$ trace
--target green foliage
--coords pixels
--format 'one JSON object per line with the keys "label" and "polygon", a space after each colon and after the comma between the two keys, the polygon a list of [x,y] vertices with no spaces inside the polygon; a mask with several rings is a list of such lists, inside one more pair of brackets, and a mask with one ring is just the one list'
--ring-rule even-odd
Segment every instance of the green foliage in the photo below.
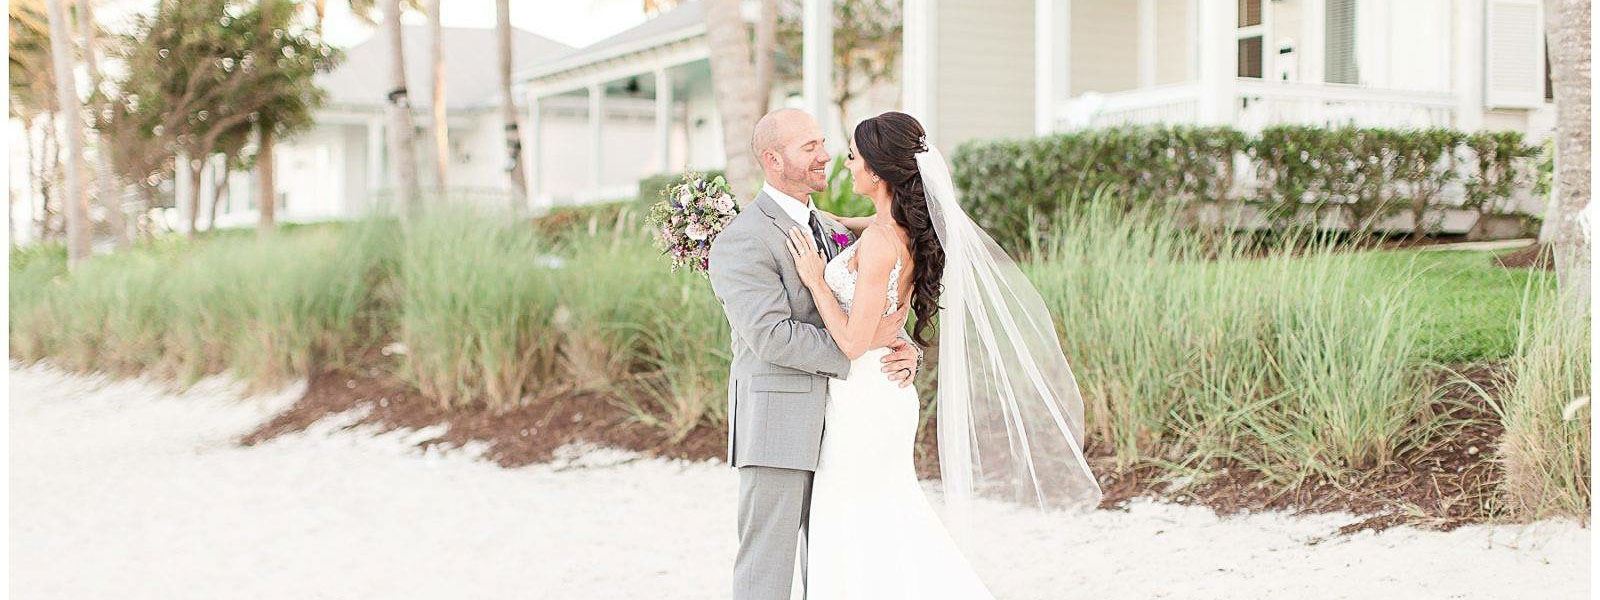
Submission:
{"label": "green foliage", "polygon": [[1540,186],[1529,178],[1537,178],[1544,165],[1528,165],[1540,157],[1542,149],[1525,143],[1521,132],[1504,131],[1500,132],[1480,132],[1465,136],[1463,142],[1474,164],[1476,176],[1465,182],[1466,207],[1474,208],[1481,213],[1503,213],[1515,191],[1534,183],[1534,193],[1538,194]]}
{"label": "green foliage", "polygon": [[227,370],[246,379],[266,383],[308,374],[313,366],[343,365],[375,326],[364,307],[374,296],[375,273],[383,256],[392,254],[382,227],[376,224],[263,239],[237,237],[202,243],[160,241],[99,258],[68,275],[58,251],[38,252],[12,263],[11,343],[16,356],[27,361],[50,357],[68,368],[128,373],[146,369],[184,381]]}
{"label": "green foliage", "polygon": [[[1407,210],[1424,233],[1436,229],[1446,187],[1461,179],[1469,192],[1468,204],[1490,213],[1503,210],[1504,200],[1519,186],[1528,185],[1533,153],[1516,134],[1465,134],[1445,129],[1401,130],[1374,128],[1333,128],[1287,125],[1268,127],[1253,137],[1227,127],[1159,126],[1127,126],[1024,139],[970,142],[959,147],[952,157],[953,175],[969,214],[1006,248],[1024,248],[1029,240],[1051,229],[1051,215],[1089,201],[1112,201],[1120,211],[1151,204],[1193,208],[1194,204],[1245,203],[1258,207],[1270,226],[1280,230],[1316,217],[1335,217],[1360,237],[1389,217]],[[1247,167],[1257,175],[1254,190],[1235,188],[1236,172]]]}
{"label": "green foliage", "polygon": [[257,123],[270,123],[278,134],[286,134],[312,125],[312,111],[323,102],[325,94],[313,84],[315,74],[331,70],[341,56],[306,27],[294,23],[298,4],[290,0],[242,3],[225,0],[161,1],[151,15],[137,15],[132,34],[122,40],[121,58],[127,65],[124,78],[115,85],[120,97],[113,109],[95,119],[95,125],[119,144],[117,155],[130,155],[118,169],[126,179],[155,185],[150,179],[169,175],[160,166],[178,154],[199,158],[222,152],[239,165],[250,133]]}
{"label": "green foliage", "polygon": [[1235,156],[1245,148],[1245,135],[1228,128],[1178,126],[1174,127],[1119,127],[1024,139],[964,143],[951,159],[955,185],[962,191],[962,202],[973,219],[991,233],[1003,247],[1022,248],[1027,240],[1048,229],[1051,222],[1038,218],[1095,198],[1113,201],[1122,210],[1149,203],[1173,203],[1189,201],[1219,201],[1230,197]]}
{"label": "green foliage", "polygon": [[846,162],[843,156],[835,157],[830,167],[827,190],[812,195],[813,201],[818,209],[843,217],[867,216],[873,214],[874,209],[870,200],[853,192],[854,185],[853,174],[846,166]]}

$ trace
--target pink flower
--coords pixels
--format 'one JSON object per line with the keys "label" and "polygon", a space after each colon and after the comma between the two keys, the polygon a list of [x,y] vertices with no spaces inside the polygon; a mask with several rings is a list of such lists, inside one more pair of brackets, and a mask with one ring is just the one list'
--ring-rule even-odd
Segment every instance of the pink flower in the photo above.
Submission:
{"label": "pink flower", "polygon": [[838,246],[842,248],[846,246],[849,242],[849,237],[845,234],[836,232],[831,234],[832,241]]}

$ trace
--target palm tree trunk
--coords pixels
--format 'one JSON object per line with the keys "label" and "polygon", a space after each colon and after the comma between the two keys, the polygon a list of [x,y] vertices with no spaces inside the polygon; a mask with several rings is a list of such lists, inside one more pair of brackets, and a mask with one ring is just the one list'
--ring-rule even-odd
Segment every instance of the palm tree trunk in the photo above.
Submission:
{"label": "palm tree trunk", "polygon": [[390,72],[391,90],[388,94],[390,121],[390,152],[395,181],[394,196],[402,217],[409,218],[421,207],[417,192],[417,166],[412,115],[406,81],[400,0],[386,0],[385,21],[391,48],[391,59]]}
{"label": "palm tree trunk", "polygon": [[212,190],[213,194],[208,213],[207,231],[213,231],[217,228],[218,209],[222,202],[223,192],[229,188],[229,179],[231,175],[231,167],[226,155],[221,164],[221,173],[213,182]]}
{"label": "palm tree trunk", "polygon": [[1590,0],[1544,0],[1547,45],[1550,53],[1551,80],[1557,112],[1555,137],[1557,158],[1553,193],[1558,195],[1555,214],[1547,213],[1546,220],[1555,219],[1551,242],[1558,281],[1568,314],[1574,317],[1587,316],[1589,309],[1589,239],[1583,223],[1583,211],[1590,199],[1590,152],[1591,48],[1590,41],[1591,11]]}
{"label": "palm tree trunk", "polygon": [[323,36],[323,26],[326,14],[326,0],[314,0],[313,4],[313,8],[315,15],[315,31],[319,38]]}
{"label": "palm tree trunk", "polygon": [[[127,248],[131,243],[122,210],[121,191],[115,180],[113,172],[112,145],[107,136],[101,135],[96,145],[97,164],[95,168],[100,199],[106,213],[106,222],[118,247]],[[91,84],[98,91],[103,80],[97,66],[97,52],[91,0],[79,0],[80,27],[84,42],[85,64]],[[109,98],[99,104],[99,108],[109,108]]]}
{"label": "palm tree trunk", "polygon": [[751,59],[751,42],[740,12],[740,0],[707,0],[706,21],[715,100],[722,125],[727,178],[736,197],[747,203],[755,196],[751,193],[759,182],[760,174],[751,146],[754,125],[759,116],[759,92]]}
{"label": "palm tree trunk", "polygon": [[90,256],[90,240],[86,205],[80,178],[80,164],[83,159],[82,146],[83,134],[79,103],[72,74],[71,55],[66,17],[61,0],[48,0],[48,8],[53,68],[59,111],[64,121],[66,137],[64,165],[65,171],[65,189],[62,195],[66,226],[69,266],[75,267]]}
{"label": "palm tree trunk", "polygon": [[444,52],[442,37],[441,10],[442,0],[433,0],[429,7],[429,26],[431,41],[432,82],[431,86],[433,127],[435,147],[436,178],[435,185],[438,196],[444,198],[447,187],[447,174],[449,163],[449,139],[447,117]]}
{"label": "palm tree trunk", "polygon": [[513,58],[512,33],[510,22],[510,0],[496,0],[500,87],[502,102],[506,147],[508,155],[507,167],[512,190],[510,201],[513,214],[521,214],[528,203],[527,181],[523,163],[519,116],[512,90],[512,62]]}
{"label": "palm tree trunk", "polygon": [[756,90],[760,95],[756,113],[766,113],[770,108],[770,100],[774,77],[774,57],[776,46],[777,0],[761,0],[760,15],[755,28],[754,66],[756,81]]}
{"label": "palm tree trunk", "polygon": [[257,235],[266,235],[275,231],[276,223],[275,214],[276,204],[274,147],[275,135],[272,125],[264,119],[257,123],[258,145],[258,153],[256,161],[257,176],[259,187]]}
{"label": "palm tree trunk", "polygon": [[201,178],[207,161],[193,158],[190,163],[189,196],[187,200],[187,236],[191,239],[196,238],[198,231],[197,227],[200,207],[200,196],[202,188]]}

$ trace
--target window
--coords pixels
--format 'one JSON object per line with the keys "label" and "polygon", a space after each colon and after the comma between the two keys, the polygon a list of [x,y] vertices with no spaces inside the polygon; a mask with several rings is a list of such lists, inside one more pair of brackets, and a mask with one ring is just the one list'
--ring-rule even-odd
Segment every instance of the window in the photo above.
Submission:
{"label": "window", "polygon": [[1236,35],[1238,56],[1236,76],[1259,79],[1263,77],[1264,67],[1264,38],[1265,30],[1262,0],[1239,0]]}
{"label": "window", "polygon": [[1237,26],[1241,28],[1262,25],[1262,4],[1261,0],[1239,0],[1238,5],[1238,21]]}
{"label": "window", "polygon": [[1262,51],[1262,36],[1238,39],[1238,77],[1263,78]]}

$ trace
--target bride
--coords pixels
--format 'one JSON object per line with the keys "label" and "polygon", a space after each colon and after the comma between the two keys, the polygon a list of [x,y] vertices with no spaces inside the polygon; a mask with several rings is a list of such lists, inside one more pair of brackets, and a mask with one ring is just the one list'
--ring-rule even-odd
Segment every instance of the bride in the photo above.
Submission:
{"label": "bride", "polygon": [[[874,216],[837,219],[860,238],[827,262],[809,234],[797,227],[790,232],[789,249],[831,336],[853,364],[846,379],[830,379],[823,437],[812,493],[805,569],[808,600],[882,599],[961,600],[994,598],[956,542],[973,523],[972,498],[985,498],[1051,509],[1097,504],[1101,491],[1082,454],[1082,403],[1041,298],[1013,262],[959,207],[947,167],[937,150],[926,145],[922,125],[905,113],[888,112],[858,124],[848,158],[856,193],[872,199]],[[916,389],[895,384],[875,365],[888,349],[870,343],[880,322],[908,303],[918,315],[911,337],[923,347],[936,320],[938,324],[938,441],[947,528],[922,492],[913,467],[913,446],[921,415]]]}

